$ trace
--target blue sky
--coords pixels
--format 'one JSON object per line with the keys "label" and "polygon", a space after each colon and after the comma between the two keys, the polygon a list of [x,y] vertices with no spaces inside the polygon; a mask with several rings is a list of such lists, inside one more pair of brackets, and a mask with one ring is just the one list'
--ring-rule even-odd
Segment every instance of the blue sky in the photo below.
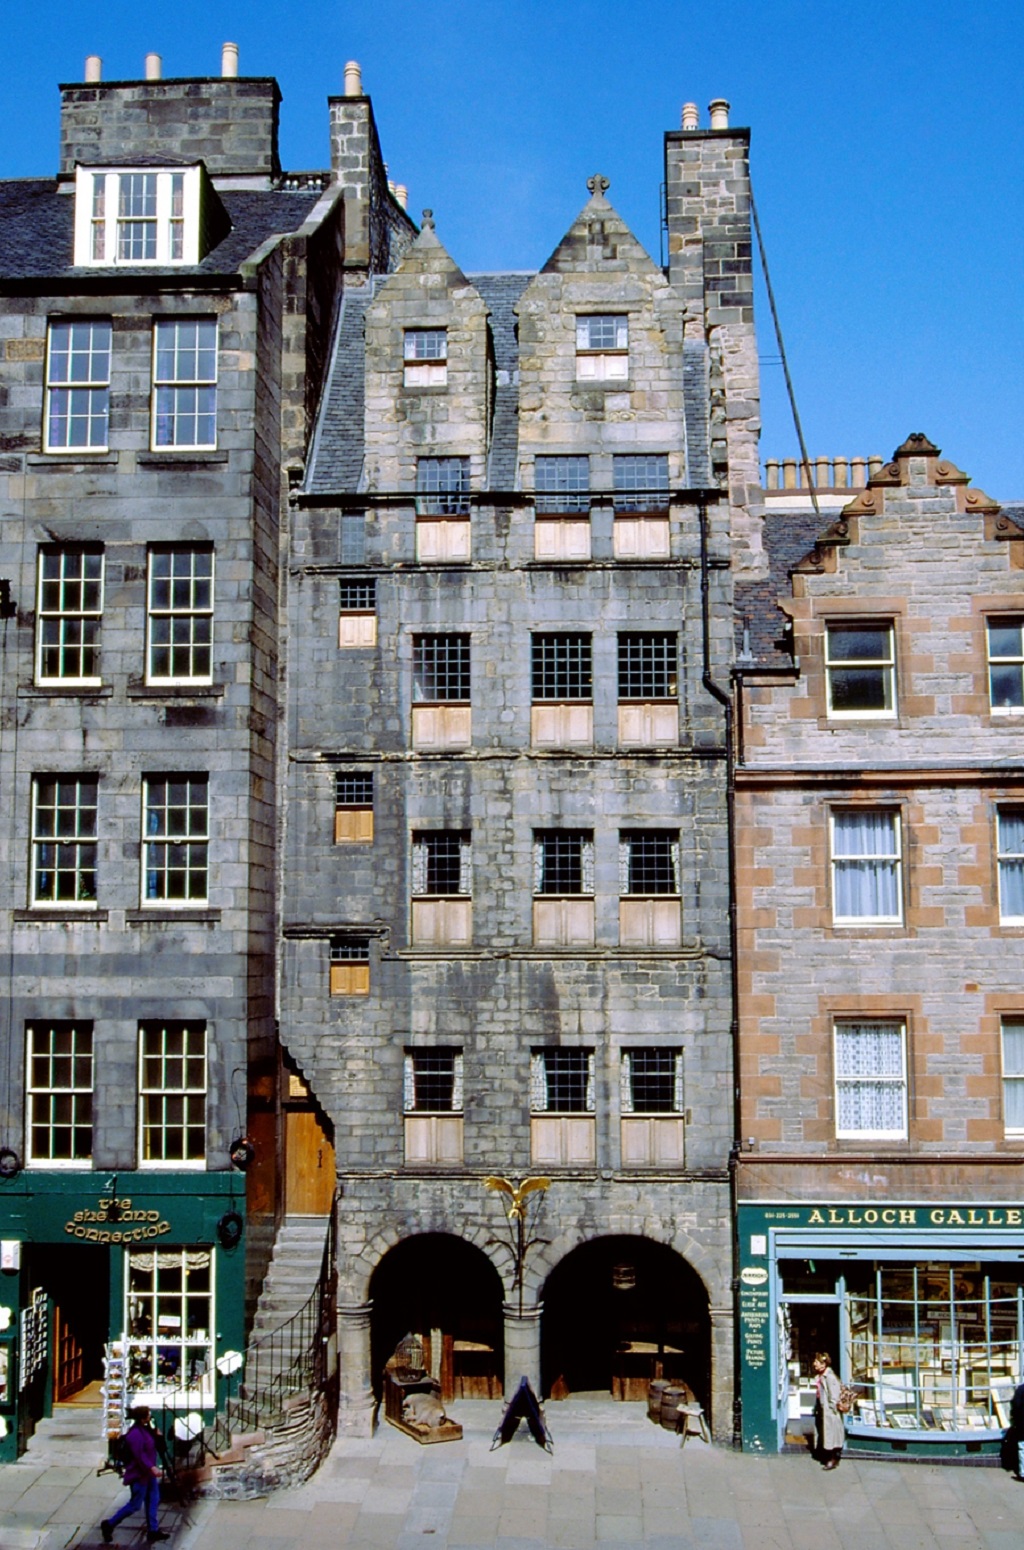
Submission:
{"label": "blue sky", "polygon": [[[586,178],[597,170],[609,177],[611,200],[657,258],[663,131],[678,127],[682,101],[696,100],[705,125],[711,98],[729,98],[732,124],[751,127],[754,186],[810,455],[888,454],[911,431],[923,430],[984,489],[1001,500],[1024,499],[1024,130],[1024,8],[1010,0],[888,0],[704,0],[402,0],[221,4],[219,0],[7,1],[0,176],[30,176],[56,170],[60,82],[79,81],[87,52],[103,56],[105,79],[139,77],[147,50],[161,53],[165,75],[218,74],[222,41],[239,43],[242,74],[275,74],[282,85],[282,160],[295,170],[327,165],[327,95],[341,91],[345,59],[360,60],[393,178],[410,186],[410,211],[433,207],[440,237],[464,269],[534,269],[547,257],[586,198]],[[763,292],[758,310],[764,407],[763,457],[794,455],[796,444]]]}

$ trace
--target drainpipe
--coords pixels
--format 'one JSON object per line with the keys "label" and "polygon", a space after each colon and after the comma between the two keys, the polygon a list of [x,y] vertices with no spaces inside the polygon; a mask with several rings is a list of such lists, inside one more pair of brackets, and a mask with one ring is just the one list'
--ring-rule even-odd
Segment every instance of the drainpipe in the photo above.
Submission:
{"label": "drainpipe", "polygon": [[740,1380],[741,1376],[739,1303],[738,1159],[740,1151],[741,1122],[739,1084],[739,1045],[737,931],[737,914],[735,888],[735,809],[734,708],[731,696],[715,681],[711,670],[709,545],[707,499],[701,496],[698,503],[700,538],[702,628],[702,685],[722,707],[726,750],[728,904],[731,1004],[730,1033],[733,1091],[733,1136],[728,1161],[733,1265],[732,1286],[734,1300],[733,1407],[733,1448],[739,1450],[742,1441]]}

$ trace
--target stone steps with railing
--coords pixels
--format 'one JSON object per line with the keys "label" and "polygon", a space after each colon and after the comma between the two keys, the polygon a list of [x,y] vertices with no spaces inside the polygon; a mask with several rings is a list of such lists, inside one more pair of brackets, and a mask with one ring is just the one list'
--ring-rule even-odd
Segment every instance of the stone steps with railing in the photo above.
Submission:
{"label": "stone steps with railing", "polygon": [[243,1500],[304,1480],[318,1467],[332,1441],[336,1419],[335,1375],[330,1366],[334,1320],[334,1224],[332,1216],[286,1218],[277,1236],[246,1352],[241,1382],[206,1440],[206,1456],[192,1474],[192,1484],[199,1495]]}

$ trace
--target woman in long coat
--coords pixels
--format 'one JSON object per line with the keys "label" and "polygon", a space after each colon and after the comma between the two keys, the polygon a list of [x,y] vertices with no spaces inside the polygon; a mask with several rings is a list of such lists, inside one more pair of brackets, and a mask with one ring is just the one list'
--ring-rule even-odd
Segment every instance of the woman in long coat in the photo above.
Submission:
{"label": "woman in long coat", "polygon": [[830,1353],[820,1352],[815,1355],[813,1369],[816,1375],[817,1395],[814,1414],[816,1455],[825,1469],[832,1470],[838,1467],[845,1440],[845,1426],[843,1417],[837,1407],[841,1391],[840,1381],[832,1369]]}

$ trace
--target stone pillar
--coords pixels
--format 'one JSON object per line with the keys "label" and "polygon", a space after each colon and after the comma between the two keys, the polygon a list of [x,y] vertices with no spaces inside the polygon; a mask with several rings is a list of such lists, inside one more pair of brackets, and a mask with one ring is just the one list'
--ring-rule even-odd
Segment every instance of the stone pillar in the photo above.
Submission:
{"label": "stone pillar", "polygon": [[711,1333],[711,1427],[714,1438],[722,1443],[731,1443],[733,1434],[734,1364],[734,1311],[732,1305],[712,1305],[710,1309]]}
{"label": "stone pillar", "polygon": [[540,1354],[542,1303],[524,1309],[520,1315],[518,1302],[503,1304],[505,1360],[504,1384],[506,1400],[510,1399],[522,1377],[526,1376],[535,1394],[540,1398],[541,1370]]}
{"label": "stone pillar", "polygon": [[374,1403],[371,1374],[371,1319],[372,1303],[339,1303],[337,1309],[338,1333],[339,1401],[338,1434],[368,1437],[372,1435]]}

